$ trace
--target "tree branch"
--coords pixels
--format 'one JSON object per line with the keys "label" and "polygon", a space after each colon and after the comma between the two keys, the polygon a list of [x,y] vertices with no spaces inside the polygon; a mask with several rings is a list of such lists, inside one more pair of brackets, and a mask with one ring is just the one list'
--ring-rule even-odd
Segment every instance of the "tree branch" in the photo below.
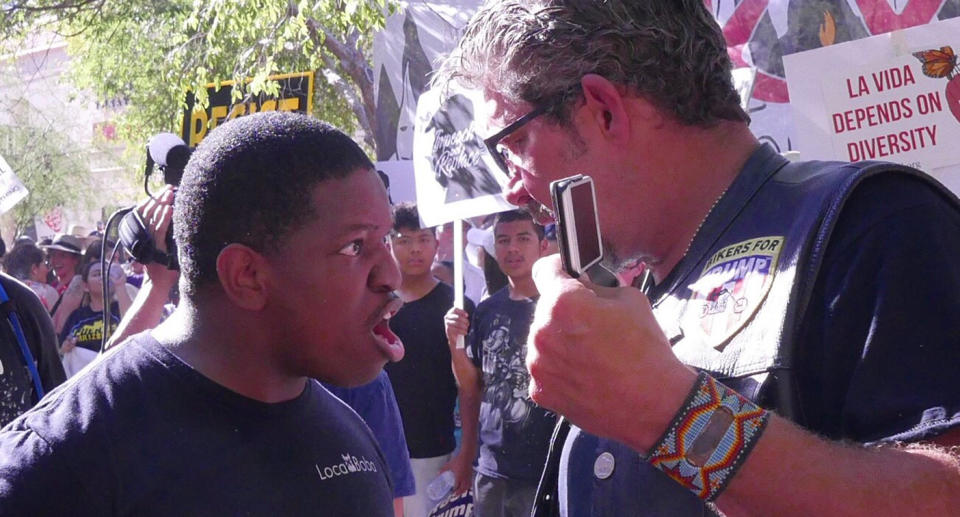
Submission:
{"label": "tree branch", "polygon": [[[342,70],[345,75],[350,78],[356,88],[348,97],[352,110],[357,117],[361,127],[365,130],[364,141],[376,151],[375,136],[377,132],[376,105],[374,93],[374,87],[373,72],[362,51],[358,47],[356,30],[347,35],[348,43],[340,41],[331,31],[320,25],[315,19],[309,18],[305,22],[311,38],[317,46],[323,45],[338,61],[338,66],[327,60],[328,67],[333,70]],[[348,85],[332,83],[341,92]],[[355,92],[359,90],[359,98]]]}

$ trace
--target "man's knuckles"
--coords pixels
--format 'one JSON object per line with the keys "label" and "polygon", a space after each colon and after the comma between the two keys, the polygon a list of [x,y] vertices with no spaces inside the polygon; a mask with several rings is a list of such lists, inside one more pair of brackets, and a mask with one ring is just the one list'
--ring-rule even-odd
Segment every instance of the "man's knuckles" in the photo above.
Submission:
{"label": "man's knuckles", "polygon": [[534,321],[544,327],[548,327],[554,330],[569,334],[582,334],[587,328],[586,322],[591,320],[590,314],[596,309],[598,300],[595,294],[578,283],[579,288],[568,288],[558,292],[554,296],[541,298],[538,305]]}

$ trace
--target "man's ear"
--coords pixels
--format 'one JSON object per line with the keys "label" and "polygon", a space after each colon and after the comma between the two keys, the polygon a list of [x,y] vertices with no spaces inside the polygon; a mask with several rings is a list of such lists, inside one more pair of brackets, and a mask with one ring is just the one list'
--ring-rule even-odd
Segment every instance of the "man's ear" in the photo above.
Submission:
{"label": "man's ear", "polygon": [[630,124],[624,98],[619,87],[602,76],[594,74],[587,74],[581,80],[581,85],[585,101],[585,105],[591,118],[605,137],[617,142],[626,142],[630,132]]}
{"label": "man's ear", "polygon": [[630,94],[625,86],[616,84],[599,75],[593,74],[586,74],[581,80],[581,86],[585,100],[585,106],[603,134],[617,143],[626,145],[629,141],[631,131],[636,129],[631,126],[632,118],[641,118],[647,125],[658,126],[664,122],[660,111],[643,97]]}
{"label": "man's ear", "polygon": [[268,297],[267,288],[267,277],[272,274],[269,263],[260,253],[247,246],[235,243],[227,246],[219,253],[216,263],[217,273],[221,286],[228,299],[236,305],[244,309],[253,311],[260,310],[265,306]]}

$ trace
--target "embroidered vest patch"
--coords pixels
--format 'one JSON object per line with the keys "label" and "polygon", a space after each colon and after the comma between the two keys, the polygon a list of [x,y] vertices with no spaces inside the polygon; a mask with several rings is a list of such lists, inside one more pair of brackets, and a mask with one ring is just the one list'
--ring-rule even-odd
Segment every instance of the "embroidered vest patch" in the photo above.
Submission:
{"label": "embroidered vest patch", "polygon": [[692,292],[682,320],[681,326],[687,335],[696,335],[705,343],[719,351],[754,315],[771,288],[784,242],[784,236],[764,236],[750,239],[726,246],[715,252],[707,262],[698,279],[689,287]]}

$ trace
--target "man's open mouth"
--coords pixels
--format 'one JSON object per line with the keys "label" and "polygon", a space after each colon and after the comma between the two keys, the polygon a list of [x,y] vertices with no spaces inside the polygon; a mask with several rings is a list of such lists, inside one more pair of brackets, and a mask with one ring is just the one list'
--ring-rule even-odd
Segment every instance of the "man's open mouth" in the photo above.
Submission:
{"label": "man's open mouth", "polygon": [[393,362],[399,361],[404,355],[404,345],[397,335],[389,328],[389,319],[393,317],[399,310],[402,306],[402,301],[395,297],[390,300],[382,309],[380,315],[380,320],[374,326],[372,331],[380,346],[389,359]]}

